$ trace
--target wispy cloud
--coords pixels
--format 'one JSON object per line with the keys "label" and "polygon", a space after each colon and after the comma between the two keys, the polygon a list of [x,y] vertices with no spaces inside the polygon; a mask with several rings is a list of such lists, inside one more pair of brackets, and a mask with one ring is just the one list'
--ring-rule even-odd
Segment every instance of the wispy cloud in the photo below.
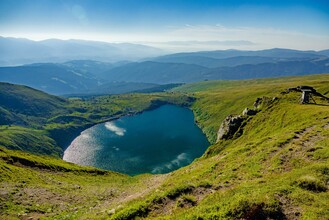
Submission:
{"label": "wispy cloud", "polygon": [[109,130],[113,132],[117,135],[120,136],[124,136],[124,135],[126,131],[124,128],[119,128],[121,127],[116,126],[114,122],[106,122],[105,125],[105,127]]}
{"label": "wispy cloud", "polygon": [[174,169],[176,169],[191,162],[192,161],[190,157],[187,153],[180,153],[176,158],[169,162],[161,166],[159,166],[153,169],[152,172],[153,173],[161,173],[168,172]]}

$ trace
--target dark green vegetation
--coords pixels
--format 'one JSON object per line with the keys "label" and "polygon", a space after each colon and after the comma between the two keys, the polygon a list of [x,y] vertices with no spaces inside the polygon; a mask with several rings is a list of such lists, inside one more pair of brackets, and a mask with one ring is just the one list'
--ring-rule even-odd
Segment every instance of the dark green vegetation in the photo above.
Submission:
{"label": "dark green vegetation", "polygon": [[[296,92],[280,94],[288,88],[303,85],[312,86],[327,97],[329,93],[329,75],[312,75],[302,77],[240,81],[211,81],[185,85],[175,89],[174,94],[140,95],[131,95],[103,97],[92,99],[94,101],[71,100],[67,105],[76,110],[69,114],[89,119],[86,115],[93,115],[98,107],[100,117],[107,111],[115,112],[123,106],[128,110],[141,106],[136,111],[149,107],[149,101],[156,98],[176,100],[182,94],[195,97],[196,101],[191,106],[199,125],[207,135],[213,144],[202,157],[190,165],[166,175],[143,175],[132,177],[69,164],[57,159],[26,154],[22,152],[2,149],[0,154],[1,184],[1,218],[10,219],[24,218],[65,219],[132,219],[136,217],[166,219],[329,219],[329,102],[315,97],[316,104],[299,104],[301,94]],[[229,114],[240,114],[246,106],[251,108],[257,97],[278,98],[263,106],[257,114],[248,118],[242,130],[242,135],[233,139],[223,140],[215,144],[216,133],[223,119]],[[110,99],[109,103],[117,103],[106,110],[106,99]],[[55,122],[44,127],[58,126]],[[80,108],[87,112],[75,112]]]}
{"label": "dark green vegetation", "polygon": [[[57,114],[61,113],[66,112],[65,105],[68,104],[67,100],[41,92],[37,90],[28,87],[15,85],[7,83],[0,83],[0,101],[1,111],[3,111],[5,115],[9,115],[7,119],[8,123],[1,121],[1,124],[23,124],[32,123],[33,119],[37,120],[39,116],[40,117],[48,117],[53,114]],[[3,117],[0,118],[3,120]]]}

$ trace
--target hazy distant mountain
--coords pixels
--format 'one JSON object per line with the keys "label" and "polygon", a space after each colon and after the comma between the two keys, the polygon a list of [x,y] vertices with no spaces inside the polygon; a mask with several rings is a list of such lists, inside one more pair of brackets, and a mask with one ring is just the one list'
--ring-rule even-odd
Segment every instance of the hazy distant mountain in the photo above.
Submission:
{"label": "hazy distant mountain", "polygon": [[134,82],[109,82],[104,84],[103,84],[86,91],[82,94],[80,95],[92,95],[113,94],[121,94],[134,92],[143,93],[158,92],[162,92],[178,86],[182,84],[167,84],[161,85],[152,83]]}
{"label": "hazy distant mountain", "polygon": [[[215,68],[209,68],[198,65],[178,63],[164,63],[148,61],[139,63],[129,63],[116,67],[112,64],[93,61],[73,61],[60,64],[37,64],[14,67],[0,67],[0,81],[25,85],[53,94],[111,94],[124,93],[138,91],[156,91],[160,89],[159,84],[185,83],[216,79],[223,79],[230,80],[256,78],[262,78],[323,73],[329,73],[329,58],[325,57],[307,59],[306,60],[273,62],[254,64],[248,64],[233,66],[227,66]],[[224,59],[240,62],[242,62],[240,57]]]}
{"label": "hazy distant mountain", "polygon": [[0,82],[20,84],[28,86],[53,94],[61,95],[68,94],[78,94],[82,95],[95,94],[115,94],[132,92],[139,91],[137,92],[162,91],[176,86],[178,85],[161,85],[152,83],[136,82],[113,82],[105,80],[100,77],[102,72],[123,64],[125,63],[113,64],[87,60],[78,60],[76,61],[72,61],[61,64],[44,63],[42,64],[35,64],[13,67],[0,67]]}
{"label": "hazy distant mountain", "polygon": [[329,49],[327,50],[323,50],[318,52],[319,54],[324,55],[329,57]]}
{"label": "hazy distant mountain", "polygon": [[236,66],[246,64],[254,64],[265,63],[276,62],[282,60],[281,58],[264,57],[256,56],[241,56],[225,58],[221,59],[217,59],[209,57],[199,56],[193,56],[189,55],[185,56],[177,56],[179,57],[172,56],[172,58],[169,54],[169,56],[164,56],[153,59],[153,61],[165,63],[176,63],[195,64],[206,67],[210,68],[223,67],[232,66]]}
{"label": "hazy distant mountain", "polygon": [[287,61],[271,63],[264,63],[252,65],[252,64],[241,65],[233,67],[223,67],[210,69],[208,73],[203,76],[207,79],[212,79],[235,80],[241,79],[262,78],[277,77],[299,75],[313,74],[324,73],[329,73],[329,58],[319,58],[317,59],[306,60],[300,61]]}
{"label": "hazy distant mountain", "polygon": [[[136,91],[156,91],[167,88],[159,85],[181,83],[197,82],[198,81],[216,79],[239,79],[260,78],[323,73],[329,73],[329,57],[325,55],[329,52],[327,51],[302,51],[283,49],[270,49],[272,50],[252,51],[239,51],[235,50],[219,51],[212,51],[189,53],[181,53],[157,57],[150,61],[139,62],[121,61],[113,63],[90,60],[75,60],[62,63],[42,63],[13,67],[0,67],[0,81],[25,85],[53,94],[111,94],[124,93]],[[63,42],[55,40],[43,41],[61,51],[61,46]],[[93,50],[88,47],[84,47],[85,53]],[[70,46],[73,51],[75,44],[71,44],[65,41]],[[24,45],[34,44],[35,42],[28,41]],[[89,42],[82,42],[82,44],[86,45]],[[41,54],[41,50],[36,52]],[[31,49],[29,45],[28,50]]]}
{"label": "hazy distant mountain", "polygon": [[287,49],[275,48],[271,49],[254,51],[231,50],[227,50],[205,51],[196,52],[184,53],[179,53],[162,56],[163,57],[178,57],[193,56],[197,56],[208,57],[218,59],[223,59],[232,57],[236,57],[253,56],[267,57],[278,58],[312,58],[321,57],[322,55],[315,51],[303,51]]}
{"label": "hazy distant mountain", "polygon": [[24,85],[28,86],[44,91],[54,94],[58,94],[73,93],[83,91],[93,87],[98,84],[98,80],[88,73],[78,72],[69,69],[59,64],[36,64],[23,66],[13,67],[0,67],[0,81],[5,82]]}
{"label": "hazy distant mountain", "polygon": [[175,83],[179,83],[194,82],[203,78],[199,76],[201,76],[209,70],[208,68],[197,65],[192,64],[172,63],[163,63],[147,61],[146,62],[136,63],[132,63],[128,64],[115,68],[103,73],[102,78],[103,78],[109,81],[115,81],[138,82],[143,82],[160,84]]}
{"label": "hazy distant mountain", "polygon": [[226,79],[230,80],[235,79],[263,78],[285,76],[299,75],[321,73],[329,73],[329,58],[322,56],[318,58],[313,58],[306,60],[287,61],[253,64],[248,64],[233,66],[228,66],[216,68],[208,68],[197,65],[177,63],[167,63],[149,62],[133,63],[114,68],[104,73],[103,77],[110,81],[142,82],[151,83],[156,83],[160,84],[165,83],[184,83],[215,79]]}
{"label": "hazy distant mountain", "polygon": [[120,43],[110,43],[93,41],[73,40],[63,40],[53,39],[41,41],[33,41],[25,39],[0,37],[0,66],[7,66],[46,62],[64,62],[72,60],[94,60],[108,62],[116,62],[124,60],[137,60],[142,58],[158,56],[164,54],[162,50],[152,47],[138,44]]}
{"label": "hazy distant mountain", "polygon": [[270,50],[250,51],[229,50],[207,51],[185,53],[179,53],[166,55],[158,57],[151,59],[152,61],[170,63],[178,63],[195,64],[211,68],[229,66],[236,66],[246,64],[251,64],[270,63],[285,61],[293,61],[308,60],[314,58],[318,58],[329,55],[329,52],[323,51],[315,52],[317,51],[302,51],[286,49],[268,49]]}
{"label": "hazy distant mountain", "polygon": [[95,78],[102,74],[102,73],[111,69],[117,66],[124,65],[127,63],[117,64],[115,64],[104,62],[89,60],[72,60],[74,61],[70,61],[60,64],[63,66],[73,71],[78,72],[82,74],[91,76]]}

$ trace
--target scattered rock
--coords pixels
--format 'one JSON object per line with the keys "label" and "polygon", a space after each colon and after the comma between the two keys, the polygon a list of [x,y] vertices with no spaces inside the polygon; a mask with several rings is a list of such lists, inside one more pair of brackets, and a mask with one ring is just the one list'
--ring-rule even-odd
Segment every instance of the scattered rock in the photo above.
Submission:
{"label": "scattered rock", "polygon": [[258,98],[257,98],[253,105],[255,110],[260,109],[265,106],[268,106],[269,105],[274,101],[273,98],[271,98],[263,96],[264,97]]}
{"label": "scattered rock", "polygon": [[251,116],[256,114],[258,112],[252,109],[246,108],[245,108],[242,113],[242,116]]}
{"label": "scattered rock", "polygon": [[264,97],[258,98],[257,98],[253,105],[254,109],[245,108],[242,113],[242,115],[238,115],[234,116],[230,115],[225,118],[220,127],[217,133],[217,142],[220,140],[225,139],[225,140],[240,136],[242,133],[242,129],[245,124],[244,121],[247,121],[248,116],[252,116],[257,114],[263,107],[270,106],[274,101],[278,100],[277,96],[272,98],[263,96]]}
{"label": "scattered rock", "polygon": [[239,129],[243,121],[243,119],[241,115],[234,116],[230,115],[225,118],[220,127],[217,134],[217,142],[220,140],[225,139],[229,139],[233,137],[234,135]]}

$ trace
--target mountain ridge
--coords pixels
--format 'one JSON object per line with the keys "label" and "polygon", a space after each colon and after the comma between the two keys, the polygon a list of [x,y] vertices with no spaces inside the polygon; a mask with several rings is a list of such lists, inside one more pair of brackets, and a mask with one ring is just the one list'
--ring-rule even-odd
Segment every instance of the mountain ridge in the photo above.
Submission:
{"label": "mountain ridge", "polygon": [[[204,63],[210,61],[197,58],[199,64],[194,64],[195,59],[189,60],[192,62],[182,63],[182,60],[175,60],[178,62],[164,62],[152,61],[111,63],[87,60],[79,60],[62,63],[47,63],[31,64],[23,66],[11,67],[0,67],[0,81],[30,86],[53,94],[65,95],[68,94],[113,94],[140,91],[165,84],[186,83],[208,80],[236,80],[258,78],[266,78],[297,75],[316,74],[329,72],[329,58],[321,55],[314,58],[303,57],[297,59],[293,58],[289,59],[256,57],[252,56],[227,58],[220,61],[220,67],[205,67]],[[217,59],[211,59],[210,64],[215,66],[219,64]]]}

